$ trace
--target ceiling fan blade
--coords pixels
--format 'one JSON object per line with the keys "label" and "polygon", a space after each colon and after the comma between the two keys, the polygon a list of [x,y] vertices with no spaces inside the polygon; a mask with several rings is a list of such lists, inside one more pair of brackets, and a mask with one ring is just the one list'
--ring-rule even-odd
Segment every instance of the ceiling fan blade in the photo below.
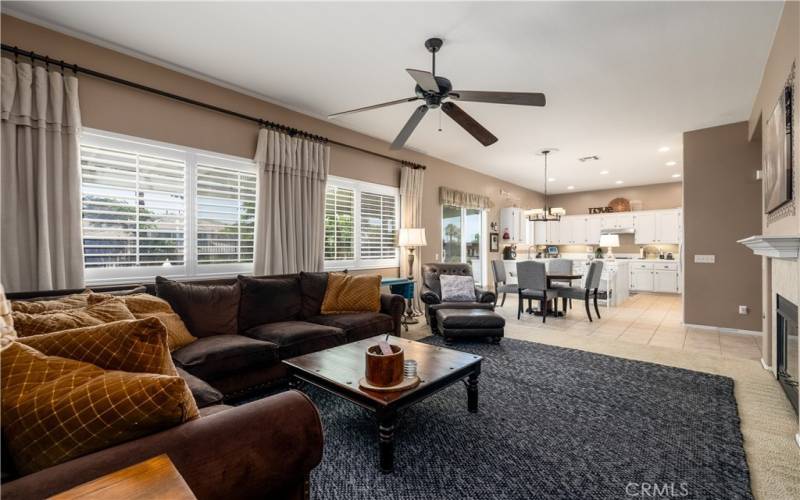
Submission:
{"label": "ceiling fan blade", "polygon": [[426,71],[413,69],[405,69],[423,90],[430,92],[438,93],[441,91],[432,73]]}
{"label": "ceiling fan blade", "polygon": [[413,113],[403,128],[399,133],[391,145],[390,149],[396,150],[402,148],[420,122],[427,112],[428,110],[427,105],[420,105]]}
{"label": "ceiling fan blade", "polygon": [[517,105],[536,106],[546,106],[546,98],[544,94],[540,93],[506,92],[476,91],[452,91],[449,95],[452,99],[464,101]]}
{"label": "ceiling fan blade", "polygon": [[405,98],[374,105],[363,107],[341,112],[336,113],[328,115],[328,118],[332,118],[348,114],[380,108],[403,103],[407,102],[411,102],[419,99],[419,97],[413,97]]}
{"label": "ceiling fan blade", "polygon": [[442,104],[441,108],[445,113],[486,147],[498,141],[498,138],[486,129],[459,107],[455,104],[451,102],[446,102]]}

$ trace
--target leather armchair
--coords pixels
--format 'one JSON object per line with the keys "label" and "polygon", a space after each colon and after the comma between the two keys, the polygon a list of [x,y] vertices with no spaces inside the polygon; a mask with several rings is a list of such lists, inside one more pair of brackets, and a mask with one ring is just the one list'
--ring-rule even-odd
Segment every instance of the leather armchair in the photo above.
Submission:
{"label": "leather armchair", "polygon": [[459,263],[428,263],[423,265],[422,274],[423,281],[420,293],[421,300],[425,305],[425,312],[426,320],[434,334],[437,330],[435,313],[437,309],[483,309],[494,310],[494,305],[496,301],[496,295],[491,291],[475,286],[476,298],[474,302],[442,302],[440,276],[445,275],[472,276],[471,265]]}

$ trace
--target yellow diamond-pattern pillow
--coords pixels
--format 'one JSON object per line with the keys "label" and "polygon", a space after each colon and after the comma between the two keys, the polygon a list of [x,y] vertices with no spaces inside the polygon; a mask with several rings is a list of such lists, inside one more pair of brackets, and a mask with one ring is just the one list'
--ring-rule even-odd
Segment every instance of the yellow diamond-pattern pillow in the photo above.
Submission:
{"label": "yellow diamond-pattern pillow", "polygon": [[89,296],[88,291],[80,294],[74,294],[50,300],[27,301],[21,300],[12,302],[12,311],[33,314],[38,314],[52,311],[73,309],[87,306],[87,300]]}
{"label": "yellow diamond-pattern pillow", "polygon": [[15,328],[19,337],[24,337],[64,330],[78,328],[127,319],[135,319],[122,301],[116,298],[112,298],[93,305],[75,309],[54,311],[40,314],[33,314],[17,312],[12,313]]}
{"label": "yellow diamond-pattern pillow", "polygon": [[59,357],[50,357],[18,342],[14,342],[0,353],[2,401],[2,432],[15,465],[21,474],[28,474],[124,442],[167,429],[198,416],[197,408],[186,384],[180,377],[104,370],[91,364]]}
{"label": "yellow diamond-pattern pillow", "polygon": [[[135,318],[139,319],[153,317],[160,319],[167,329],[167,339],[170,352],[198,340],[188,330],[180,316],[174,312],[169,303],[162,299],[146,293],[118,296]],[[101,302],[113,297],[107,294],[91,294],[89,298],[89,304]]]}
{"label": "yellow diamond-pattern pillow", "polygon": [[321,309],[321,314],[338,314],[358,312],[380,312],[380,291],[381,275],[357,275],[342,273],[330,273]]}
{"label": "yellow diamond-pattern pillow", "polygon": [[124,320],[100,325],[49,333],[22,338],[18,341],[48,356],[57,356],[93,364],[107,370],[119,370],[129,372],[151,373],[176,376],[177,372],[168,350],[166,329],[163,323],[156,318],[136,320]]}

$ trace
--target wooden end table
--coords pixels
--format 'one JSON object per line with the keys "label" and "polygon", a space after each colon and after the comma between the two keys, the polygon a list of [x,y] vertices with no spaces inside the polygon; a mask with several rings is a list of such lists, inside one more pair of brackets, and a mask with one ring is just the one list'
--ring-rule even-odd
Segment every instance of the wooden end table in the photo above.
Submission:
{"label": "wooden end table", "polygon": [[380,335],[368,339],[284,360],[294,380],[306,382],[369,410],[374,414],[378,430],[379,452],[379,465],[382,472],[393,472],[395,427],[398,412],[462,380],[466,385],[468,411],[474,413],[478,412],[478,379],[480,374],[482,357],[446,348],[390,336],[390,343],[400,345],[404,350],[404,358],[416,360],[421,383],[415,388],[398,392],[378,392],[359,388],[359,382],[365,373],[365,353],[367,348],[386,336]]}
{"label": "wooden end table", "polygon": [[167,455],[160,455],[145,461],[98,478],[49,498],[60,500],[83,499],[126,499],[131,500],[140,499],[167,498],[171,500],[196,500],[196,496],[192,492]]}

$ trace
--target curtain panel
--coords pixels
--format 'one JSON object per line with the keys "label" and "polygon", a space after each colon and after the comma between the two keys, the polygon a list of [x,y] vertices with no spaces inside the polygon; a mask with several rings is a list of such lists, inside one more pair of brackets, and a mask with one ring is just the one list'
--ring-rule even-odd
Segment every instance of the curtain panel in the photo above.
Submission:
{"label": "curtain panel", "polygon": [[265,275],[322,271],[324,263],[324,228],[325,188],[330,166],[330,146],[326,143],[269,129],[260,129],[255,160],[258,167],[254,269],[255,275]]}
{"label": "curtain panel", "polygon": [[489,197],[472,193],[468,193],[444,187],[440,187],[439,192],[439,196],[440,204],[456,206],[465,208],[482,209],[486,209],[493,208],[494,205]]}
{"label": "curtain panel", "polygon": [[0,90],[0,150],[0,279],[8,291],[25,291],[83,287],[83,254],[81,236],[80,166],[79,137],[81,126],[77,78],[25,62],[16,62],[3,57]]}
{"label": "curtain panel", "polygon": [[[422,205],[424,169],[403,165],[401,169],[400,200],[401,222],[402,228],[422,228]],[[422,309],[419,297],[419,293],[422,282],[422,275],[421,271],[422,261],[420,248],[415,249],[414,270],[408,271],[408,248],[401,248],[400,269],[400,277],[412,276],[416,284],[414,288],[414,297],[412,303],[414,314],[421,314]]]}

